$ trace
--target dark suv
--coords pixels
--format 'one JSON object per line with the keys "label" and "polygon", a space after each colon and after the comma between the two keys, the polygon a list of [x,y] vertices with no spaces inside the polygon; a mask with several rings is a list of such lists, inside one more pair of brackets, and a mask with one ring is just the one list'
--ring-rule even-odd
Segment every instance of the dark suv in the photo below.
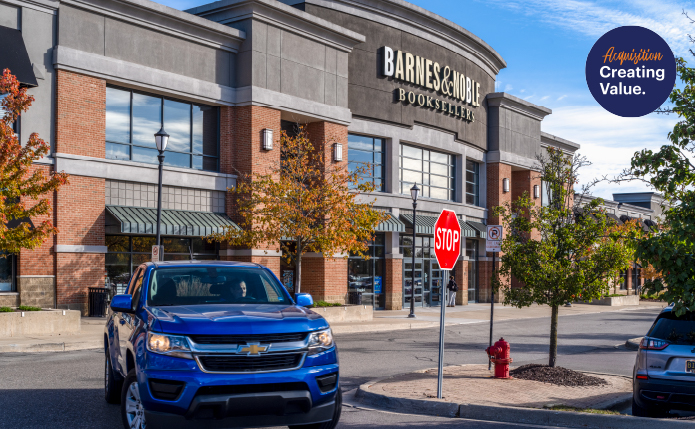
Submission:
{"label": "dark suv", "polygon": [[695,410],[695,312],[689,312],[677,318],[671,307],[666,307],[658,316],[649,331],[640,344],[633,373],[633,399],[632,412],[634,416],[651,417],[659,417],[667,415],[670,410]]}

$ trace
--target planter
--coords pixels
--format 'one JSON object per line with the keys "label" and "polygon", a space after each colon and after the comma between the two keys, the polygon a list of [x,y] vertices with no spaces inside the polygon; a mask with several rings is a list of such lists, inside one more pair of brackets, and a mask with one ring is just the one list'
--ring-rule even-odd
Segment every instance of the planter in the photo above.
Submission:
{"label": "planter", "polygon": [[613,297],[605,297],[601,299],[596,299],[592,300],[591,304],[597,305],[616,306],[624,306],[639,305],[640,299],[639,295],[623,295],[625,296]]}
{"label": "planter", "polygon": [[347,306],[333,307],[323,307],[313,308],[312,310],[325,318],[330,323],[358,322],[369,321],[373,321],[373,309],[371,306],[357,305],[345,305]]}
{"label": "planter", "polygon": [[0,338],[34,335],[40,336],[43,335],[68,334],[79,333],[81,324],[80,315],[80,311],[72,310],[44,310],[42,311],[33,311],[0,313]]}

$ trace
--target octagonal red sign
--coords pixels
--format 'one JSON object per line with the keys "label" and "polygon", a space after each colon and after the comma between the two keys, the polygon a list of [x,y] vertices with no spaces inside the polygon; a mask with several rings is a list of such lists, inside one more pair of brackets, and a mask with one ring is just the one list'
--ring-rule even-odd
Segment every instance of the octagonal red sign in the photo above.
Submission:
{"label": "octagonal red sign", "polygon": [[440,268],[444,270],[451,270],[455,265],[460,254],[461,244],[461,230],[459,222],[455,212],[444,209],[436,221],[434,229],[434,250]]}

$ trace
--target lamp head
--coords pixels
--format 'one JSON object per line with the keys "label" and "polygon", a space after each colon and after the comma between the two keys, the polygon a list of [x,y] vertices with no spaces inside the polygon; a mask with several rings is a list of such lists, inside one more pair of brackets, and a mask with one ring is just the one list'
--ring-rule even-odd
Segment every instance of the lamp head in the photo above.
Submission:
{"label": "lamp head", "polygon": [[418,188],[416,182],[410,190],[412,198],[414,203],[416,203],[418,199],[420,189]]}
{"label": "lamp head", "polygon": [[155,136],[155,140],[157,149],[161,152],[164,152],[168,143],[168,140],[170,136],[164,131],[163,127],[153,136]]}

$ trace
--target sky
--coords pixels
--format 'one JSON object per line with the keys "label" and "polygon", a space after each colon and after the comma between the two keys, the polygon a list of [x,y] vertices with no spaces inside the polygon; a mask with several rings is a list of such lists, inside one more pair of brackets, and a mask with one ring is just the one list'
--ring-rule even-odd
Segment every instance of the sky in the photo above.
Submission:
{"label": "sky", "polygon": [[[695,2],[669,0],[409,0],[414,4],[438,14],[465,28],[485,41],[505,59],[507,67],[498,74],[496,89],[552,109],[553,113],[542,121],[542,130],[580,144],[579,154],[586,156],[592,164],[580,171],[580,181],[585,183],[594,178],[614,177],[630,165],[630,159],[636,151],[646,148],[654,150],[667,143],[667,134],[678,120],[675,116],[653,113],[640,118],[622,118],[605,111],[593,98],[587,87],[584,70],[587,56],[595,41],[608,31],[619,26],[636,25],[650,29],[665,39],[676,56],[681,56],[692,63],[688,33],[695,34],[694,26],[683,14],[684,10],[695,17]],[[618,184],[605,181],[593,188],[592,194],[612,200],[612,193],[648,191],[645,184],[634,182]],[[156,0],[161,3],[179,9],[184,9],[210,2],[203,0]]]}

